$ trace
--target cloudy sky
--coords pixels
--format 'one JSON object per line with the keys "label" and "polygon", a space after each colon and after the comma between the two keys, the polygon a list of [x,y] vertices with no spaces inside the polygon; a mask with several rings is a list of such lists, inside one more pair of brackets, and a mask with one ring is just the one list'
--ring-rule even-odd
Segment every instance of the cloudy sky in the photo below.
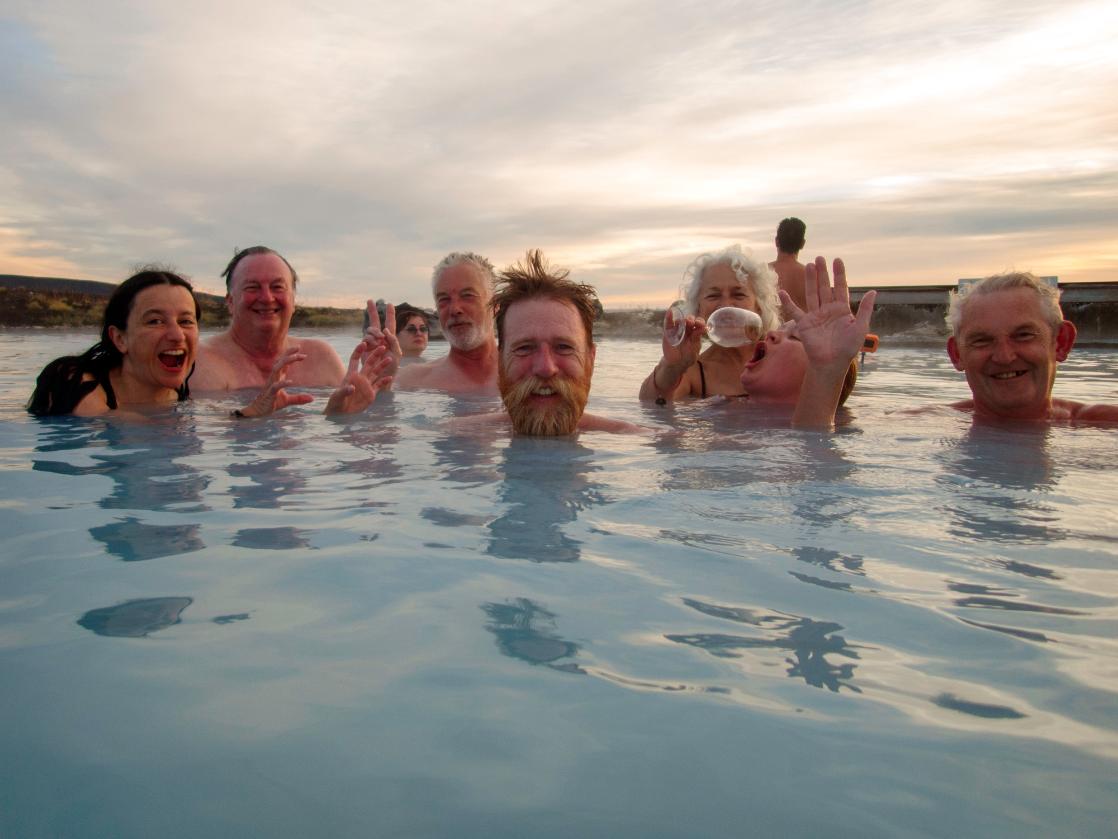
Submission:
{"label": "cloudy sky", "polygon": [[843,255],[856,285],[939,283],[1016,267],[1076,280],[1118,280],[1118,9],[1116,3],[958,0],[875,2],[533,2],[202,0],[4,0],[0,16],[0,272],[119,281],[137,262],[169,262],[213,292],[233,247],[265,243],[285,253],[302,275],[303,302],[356,306],[368,296],[428,303],[430,267],[448,251],[469,249],[505,266],[533,246],[597,287],[607,306],[670,303],[685,265],[698,253],[737,241],[772,259],[774,227],[783,216],[798,215],[808,223],[808,254]]}

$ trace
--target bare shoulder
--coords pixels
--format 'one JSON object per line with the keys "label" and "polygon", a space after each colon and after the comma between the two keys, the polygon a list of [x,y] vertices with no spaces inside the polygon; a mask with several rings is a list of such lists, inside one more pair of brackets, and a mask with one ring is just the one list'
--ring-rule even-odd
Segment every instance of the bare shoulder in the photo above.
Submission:
{"label": "bare shoulder", "polygon": [[599,431],[622,434],[653,434],[653,429],[617,419],[589,414],[584,414],[578,425],[580,431]]}
{"label": "bare shoulder", "polygon": [[1078,424],[1092,424],[1109,425],[1118,424],[1118,405],[1097,404],[1091,405],[1063,400],[1059,400],[1058,404],[1067,410],[1069,419]]}
{"label": "bare shoulder", "polygon": [[[73,410],[73,416],[88,417],[99,416],[107,413],[111,410],[108,405],[106,394],[103,388],[98,386],[85,396]],[[85,377],[86,380],[91,377]]]}
{"label": "bare shoulder", "polygon": [[470,433],[500,431],[506,431],[512,426],[507,413],[503,411],[492,411],[483,413],[454,418],[445,422],[445,427],[448,431],[456,433]]}
{"label": "bare shoulder", "polygon": [[336,359],[340,359],[339,355],[330,343],[322,339],[289,337],[288,342],[288,346],[299,346],[303,352],[312,358],[319,357]]}
{"label": "bare shoulder", "polygon": [[229,390],[233,385],[233,367],[225,343],[220,340],[223,336],[219,335],[206,341],[199,345],[195,363],[195,369],[190,378],[190,387],[196,391],[206,391]]}
{"label": "bare shoulder", "polygon": [[444,358],[435,361],[409,365],[400,369],[395,377],[395,384],[398,389],[411,389],[427,387],[436,381],[441,365],[445,364]]}

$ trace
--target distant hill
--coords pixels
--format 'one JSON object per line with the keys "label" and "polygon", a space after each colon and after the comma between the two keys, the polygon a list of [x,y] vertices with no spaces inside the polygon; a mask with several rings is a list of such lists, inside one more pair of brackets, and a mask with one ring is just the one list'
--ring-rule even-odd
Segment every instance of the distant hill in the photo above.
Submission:
{"label": "distant hill", "polygon": [[[0,274],[0,326],[96,327],[100,325],[106,300],[117,284],[66,278],[53,278]],[[291,322],[294,327],[353,327],[360,332],[364,310],[297,306]],[[224,297],[196,291],[196,297],[202,310],[202,323],[208,328],[228,325],[229,316]]]}

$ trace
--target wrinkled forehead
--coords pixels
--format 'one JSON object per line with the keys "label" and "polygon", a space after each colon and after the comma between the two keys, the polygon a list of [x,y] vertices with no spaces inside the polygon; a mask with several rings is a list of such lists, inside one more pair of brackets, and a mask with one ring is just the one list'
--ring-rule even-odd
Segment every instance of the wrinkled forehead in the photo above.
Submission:
{"label": "wrinkled forehead", "polygon": [[513,302],[507,309],[504,316],[504,344],[508,346],[513,343],[528,340],[547,342],[563,339],[578,342],[583,349],[589,343],[584,324],[576,308],[567,301],[538,297]]}
{"label": "wrinkled forehead", "polygon": [[734,285],[739,285],[747,289],[749,288],[748,283],[741,278],[729,262],[722,261],[705,266],[700,277],[700,288],[707,288],[715,286],[722,287]]}
{"label": "wrinkled forehead", "polygon": [[270,283],[275,280],[282,279],[290,289],[293,283],[291,272],[284,260],[274,254],[255,254],[241,260],[237,265],[232,276],[231,287],[235,288],[250,281],[265,283]]}
{"label": "wrinkled forehead", "polygon": [[1008,331],[1026,324],[1041,327],[1047,332],[1051,331],[1042,301],[1034,291],[1026,288],[1013,288],[983,293],[971,293],[963,302],[960,323],[960,333]]}
{"label": "wrinkled forehead", "polygon": [[459,293],[466,290],[472,290],[480,295],[485,301],[491,297],[491,290],[488,279],[485,273],[475,266],[467,262],[463,262],[454,265],[444,270],[435,284],[434,291],[436,299],[442,294]]}

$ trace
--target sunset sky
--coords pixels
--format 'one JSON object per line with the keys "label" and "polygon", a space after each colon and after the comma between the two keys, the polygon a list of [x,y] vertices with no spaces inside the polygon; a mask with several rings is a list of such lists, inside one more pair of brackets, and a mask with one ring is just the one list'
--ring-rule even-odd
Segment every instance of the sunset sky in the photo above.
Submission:
{"label": "sunset sky", "polygon": [[1017,267],[1074,281],[1118,279],[1118,4],[1111,2],[758,2],[750,3],[544,2],[163,2],[7,0],[0,15],[0,272],[119,281],[139,262],[168,262],[209,292],[221,289],[219,273],[236,246],[267,244],[284,253],[300,272],[302,303],[353,306],[371,296],[430,305],[430,268],[449,250],[477,250],[501,268],[534,246],[597,288],[606,306],[666,305],[693,256],[737,241],[771,260],[775,227],[783,216],[798,215],[809,225],[806,255],[843,256],[855,285],[942,283]]}

